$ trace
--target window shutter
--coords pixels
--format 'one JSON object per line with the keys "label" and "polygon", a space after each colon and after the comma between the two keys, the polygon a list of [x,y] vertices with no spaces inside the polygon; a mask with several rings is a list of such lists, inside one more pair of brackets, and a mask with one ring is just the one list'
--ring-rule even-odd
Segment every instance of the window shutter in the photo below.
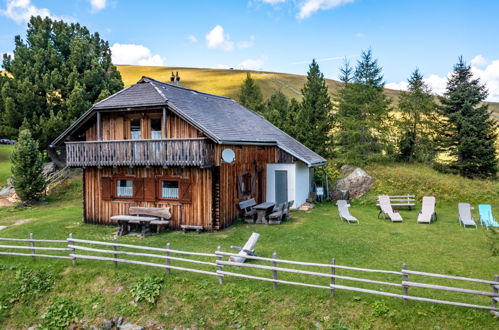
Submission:
{"label": "window shutter", "polygon": [[145,201],[155,202],[156,200],[156,192],[157,188],[156,186],[156,182],[154,178],[145,178],[144,181],[144,197]]}
{"label": "window shutter", "polygon": [[112,179],[109,177],[101,177],[100,181],[101,187],[101,199],[104,200],[108,201],[112,199],[112,188],[113,190]]}
{"label": "window shutter", "polygon": [[179,181],[180,194],[179,198],[180,202],[185,203],[191,203],[192,201],[192,185],[190,181],[184,180],[180,180],[182,181]]}
{"label": "window shutter", "polygon": [[134,194],[133,198],[136,200],[140,201],[144,200],[144,179],[134,179],[133,182],[133,194]]}

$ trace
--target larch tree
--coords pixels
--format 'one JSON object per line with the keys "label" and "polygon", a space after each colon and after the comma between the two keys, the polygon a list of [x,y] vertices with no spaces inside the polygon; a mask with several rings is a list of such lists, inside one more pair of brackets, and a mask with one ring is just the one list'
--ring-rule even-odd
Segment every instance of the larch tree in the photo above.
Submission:
{"label": "larch tree", "polygon": [[37,16],[30,19],[25,41],[19,35],[15,37],[14,56],[4,55],[3,64],[7,76],[0,80],[0,134],[13,138],[17,136],[19,128],[26,118],[28,122],[34,138],[39,141],[40,149],[45,149],[51,141],[59,135],[62,130],[78,117],[94,103],[122,89],[123,83],[120,74],[111,61],[111,52],[108,42],[101,39],[98,33],[90,33],[87,28],[77,23],[67,23]]}
{"label": "larch tree", "polygon": [[241,86],[239,96],[238,98],[240,103],[244,106],[258,113],[262,113],[264,105],[263,102],[263,98],[262,93],[260,87],[252,77],[248,71],[246,78]]}
{"label": "larch tree", "polygon": [[458,171],[462,176],[471,177],[497,177],[497,151],[495,147],[498,125],[492,120],[488,105],[483,103],[486,99],[488,92],[485,85],[481,85],[479,78],[474,78],[470,66],[465,63],[461,56],[447,82],[446,91],[441,99],[441,114],[447,118],[448,122],[447,129],[440,131],[444,147],[454,158],[450,165]]}
{"label": "larch tree", "polygon": [[38,142],[32,138],[31,132],[26,129],[22,129],[19,135],[19,138],[11,155],[12,169],[12,180],[16,193],[23,202],[31,203],[33,201],[37,200],[44,191],[47,183],[43,173],[43,158],[38,146]]}
{"label": "larch tree", "polygon": [[321,72],[315,58],[310,65],[307,76],[307,80],[301,91],[303,96],[296,122],[296,136],[299,141],[322,156],[326,158],[331,155],[330,143],[331,141],[332,115],[332,104],[325,79],[323,73]]}
{"label": "larch tree", "polygon": [[382,156],[384,151],[388,150],[387,131],[387,120],[391,101],[384,93],[384,84],[382,70],[377,61],[373,58],[371,50],[362,52],[354,71],[346,61],[341,70],[340,79],[344,82],[337,95],[337,100],[335,143],[337,150],[342,161],[354,164],[363,164],[375,158]]}
{"label": "larch tree", "polygon": [[404,161],[410,161],[423,162],[427,163],[432,161],[435,156],[435,145],[434,140],[436,129],[437,113],[437,106],[429,86],[424,82],[422,74],[417,68],[411,75],[408,81],[408,90],[402,92],[399,98],[398,107],[400,115],[397,124],[399,132],[398,146],[399,158]]}

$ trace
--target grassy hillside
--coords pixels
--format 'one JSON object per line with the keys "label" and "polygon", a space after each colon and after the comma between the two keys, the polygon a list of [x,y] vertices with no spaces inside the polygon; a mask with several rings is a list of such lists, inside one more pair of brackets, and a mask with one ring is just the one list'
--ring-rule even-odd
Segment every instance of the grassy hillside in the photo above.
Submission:
{"label": "grassy hillside", "polygon": [[[495,329],[498,322],[487,312],[454,307],[414,302],[405,305],[399,300],[343,291],[338,291],[332,299],[326,290],[281,286],[274,291],[271,284],[242,279],[226,278],[222,287],[218,285],[216,278],[176,271],[166,277],[163,271],[132,265],[119,265],[116,269],[113,264],[81,260],[75,268],[67,261],[37,260],[0,256],[0,328],[26,328],[45,321],[41,318],[51,306],[57,306],[63,316],[74,310],[87,325],[99,326],[103,319],[121,316],[132,323],[162,325],[171,328],[313,328],[319,326],[332,329],[403,329],[407,327],[445,329]],[[498,257],[492,254],[498,243],[490,231],[481,228],[464,230],[456,222],[457,201],[490,202],[497,214],[499,207],[499,182],[465,180],[458,177],[440,174],[427,167],[395,165],[373,165],[367,170],[376,177],[376,188],[365,197],[353,203],[351,211],[362,223],[358,226],[345,224],[338,219],[336,208],[330,203],[321,204],[311,212],[292,212],[292,220],[280,226],[249,225],[241,223],[221,232],[197,234],[167,232],[145,238],[120,237],[119,242],[162,247],[169,241],[174,249],[211,252],[220,244],[225,252],[233,245],[241,245],[254,230],[262,235],[256,247],[259,256],[270,256],[275,250],[279,257],[328,263],[333,256],[338,264],[363,267],[398,270],[405,261],[410,269],[489,279],[497,273]],[[81,178],[75,177],[71,182],[59,188],[47,199],[47,203],[24,209],[0,208],[0,225],[10,226],[0,232],[0,236],[26,238],[31,231],[39,238],[63,239],[71,232],[75,237],[111,241],[117,228],[81,224]],[[400,193],[432,194],[437,197],[439,220],[432,225],[416,225],[419,204],[414,211],[401,211],[405,223],[394,224],[378,219],[373,200],[378,191]],[[162,283],[156,305],[133,301],[132,288],[148,276],[156,276]],[[438,293],[425,292],[431,296],[483,304],[491,303],[488,298],[442,292]],[[279,279],[304,280],[299,276],[279,273]],[[479,285],[451,283],[473,289],[485,289]],[[377,285],[355,283],[359,286],[374,289],[382,289]],[[270,276],[268,272],[254,270],[253,275]],[[340,275],[355,276],[360,274],[342,270]],[[351,281],[337,280],[337,284],[352,285]],[[41,278],[50,280],[48,287],[40,283]],[[324,284],[329,280],[318,278],[316,284]],[[381,276],[372,275],[372,279],[384,280]],[[395,293],[398,288],[382,288]],[[251,273],[251,270],[226,269]],[[400,280],[396,275],[388,280]],[[413,294],[423,294],[415,288]],[[177,266],[187,265],[172,261]]]}
{"label": "grassy hillside", "polygon": [[[169,81],[170,73],[178,71],[181,77],[181,82],[182,86],[206,92],[230,97],[236,99],[239,92],[240,86],[246,77],[246,71],[238,70],[171,67],[143,66],[119,65],[118,67],[126,87],[136,82],[143,76],[147,76],[162,81]],[[261,87],[265,98],[267,98],[276,91],[280,90],[289,97],[301,98],[300,90],[306,81],[306,76],[282,73],[253,71],[251,74]],[[338,81],[328,79],[327,82],[330,92],[335,93],[340,85]],[[401,91],[386,89],[386,94],[397,101]],[[494,116],[499,119],[499,103],[489,103]]]}

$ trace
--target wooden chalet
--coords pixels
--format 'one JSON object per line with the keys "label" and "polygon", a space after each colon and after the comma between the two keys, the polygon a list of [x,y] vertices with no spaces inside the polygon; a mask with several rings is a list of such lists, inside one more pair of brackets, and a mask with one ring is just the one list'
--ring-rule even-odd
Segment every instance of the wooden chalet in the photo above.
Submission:
{"label": "wooden chalet", "polygon": [[200,92],[164,83],[144,76],[139,82],[97,103],[85,113],[53,142],[51,146],[62,154],[67,166],[83,168],[83,190],[84,222],[98,224],[112,224],[111,215],[127,214],[129,206],[161,207],[167,205],[172,207],[171,228],[178,229],[182,225],[202,226],[206,230],[220,230],[232,224],[241,214],[237,203],[253,197],[257,202],[281,202],[295,199],[295,208],[304,203],[312,187],[313,167],[325,165],[324,159],[258,115],[229,98]]}

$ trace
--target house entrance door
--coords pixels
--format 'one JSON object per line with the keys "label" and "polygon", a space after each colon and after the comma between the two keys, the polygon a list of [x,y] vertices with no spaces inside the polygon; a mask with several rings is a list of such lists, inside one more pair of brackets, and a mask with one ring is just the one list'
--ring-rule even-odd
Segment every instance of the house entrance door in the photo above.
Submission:
{"label": "house entrance door", "polygon": [[275,200],[276,204],[278,204],[283,203],[288,201],[288,174],[286,170],[278,170],[276,171],[275,172]]}

